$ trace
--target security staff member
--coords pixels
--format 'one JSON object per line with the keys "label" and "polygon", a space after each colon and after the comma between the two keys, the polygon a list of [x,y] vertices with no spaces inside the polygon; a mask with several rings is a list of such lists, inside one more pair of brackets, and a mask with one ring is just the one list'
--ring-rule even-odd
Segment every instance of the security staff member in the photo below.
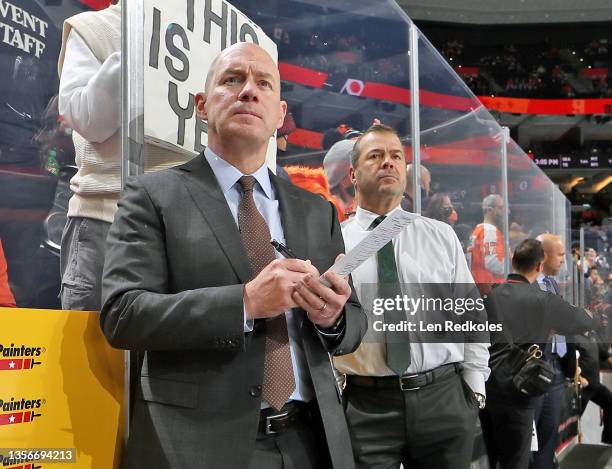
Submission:
{"label": "security staff member", "polygon": [[[486,300],[488,320],[503,324],[503,333],[492,334],[493,344],[491,348],[492,356],[508,345],[508,338],[521,348],[527,348],[533,344],[539,344],[542,350],[552,330],[565,334],[577,334],[593,328],[593,321],[587,311],[569,304],[559,296],[540,290],[536,280],[543,268],[544,252],[541,243],[534,239],[526,239],[516,248],[512,260],[513,273],[508,276],[507,282],[494,287]],[[486,384],[487,396],[487,406],[481,413],[481,421],[490,459],[490,468],[499,463],[502,469],[523,469],[528,467],[536,399],[522,394],[514,387],[510,378],[498,369],[492,367],[492,374]]]}

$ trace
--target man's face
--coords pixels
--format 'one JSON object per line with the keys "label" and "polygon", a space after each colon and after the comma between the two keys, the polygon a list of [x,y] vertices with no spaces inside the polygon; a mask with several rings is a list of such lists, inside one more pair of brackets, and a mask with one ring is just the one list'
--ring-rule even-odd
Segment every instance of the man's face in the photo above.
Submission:
{"label": "man's face", "polygon": [[350,177],[360,195],[360,201],[374,201],[381,197],[396,197],[400,203],[406,184],[406,167],[403,147],[397,136],[389,132],[374,132],[363,136],[359,144],[359,156],[356,163],[356,167],[350,169]]}
{"label": "man's face", "polygon": [[286,103],[280,100],[280,79],[277,67],[269,55],[261,47],[248,43],[241,43],[226,49],[218,58],[214,67],[208,88],[204,93],[199,93],[196,97],[196,105],[198,116],[208,121],[208,133],[209,141],[226,140],[233,138],[247,139],[260,144],[267,141],[273,134],[275,130],[282,126],[286,109]]}
{"label": "man's face", "polygon": [[495,204],[495,205],[492,209],[493,218],[494,222],[497,227],[501,228],[503,224],[504,210],[504,206],[503,201],[501,198],[497,198]]}
{"label": "man's face", "polygon": [[350,177],[345,177],[347,178],[342,179],[338,185],[331,189],[332,193],[340,198],[345,205],[349,205],[355,197],[355,189],[351,180]]}
{"label": "man's face", "polygon": [[565,249],[563,244],[560,240],[552,244],[548,252],[545,252],[544,267],[544,273],[547,275],[558,275],[565,261]]}
{"label": "man's face", "polygon": [[588,263],[592,264],[595,262],[596,256],[596,251],[590,248],[586,251],[585,257]]}

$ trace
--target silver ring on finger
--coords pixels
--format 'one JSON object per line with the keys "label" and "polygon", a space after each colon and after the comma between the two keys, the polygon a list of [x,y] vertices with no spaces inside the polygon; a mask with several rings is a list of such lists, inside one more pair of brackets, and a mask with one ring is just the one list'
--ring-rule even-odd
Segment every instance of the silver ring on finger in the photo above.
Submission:
{"label": "silver ring on finger", "polygon": [[317,308],[317,311],[321,312],[321,313],[326,310],[327,306],[327,302],[324,301],[323,305],[319,308]]}

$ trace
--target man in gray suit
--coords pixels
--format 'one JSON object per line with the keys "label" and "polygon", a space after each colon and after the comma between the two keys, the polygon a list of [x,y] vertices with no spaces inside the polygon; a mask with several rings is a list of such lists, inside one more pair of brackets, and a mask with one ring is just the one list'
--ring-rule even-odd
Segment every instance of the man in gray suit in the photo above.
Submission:
{"label": "man in gray suit", "polygon": [[[265,166],[265,153],[270,138],[283,121],[287,103],[280,101],[280,77],[272,58],[257,45],[242,43],[225,49],[214,61],[206,80],[205,91],[195,97],[198,116],[208,121],[208,148],[197,158],[181,166],[128,181],[109,235],[103,279],[102,329],[112,346],[143,352],[144,358],[133,413],[125,466],[129,468],[326,468],[344,469],[354,467],[350,442],[328,354],[339,355],[355,350],[366,330],[366,320],[347,279],[328,272],[329,289],[318,281],[319,273],[327,270],[344,248],[335,210],[331,204],[274,176]],[[270,238],[284,242],[299,259],[283,259],[271,249]]]}

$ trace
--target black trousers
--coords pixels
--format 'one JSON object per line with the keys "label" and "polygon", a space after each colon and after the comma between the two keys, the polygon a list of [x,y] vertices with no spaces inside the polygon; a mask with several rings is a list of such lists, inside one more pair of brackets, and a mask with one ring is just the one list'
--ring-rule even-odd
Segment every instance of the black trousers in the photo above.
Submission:
{"label": "black trousers", "polygon": [[599,406],[603,412],[603,429],[601,439],[602,443],[612,444],[612,392],[604,385],[600,383],[594,383],[583,390],[582,408],[584,412],[589,400]]}
{"label": "black trousers", "polygon": [[398,388],[374,388],[348,384],[345,390],[346,404],[346,415],[352,442],[357,469],[385,469],[398,468],[402,463],[405,469],[427,468],[446,469],[468,469],[471,462],[478,409],[470,390],[457,373],[453,373],[421,389],[403,392]]}
{"label": "black trousers", "polygon": [[480,414],[481,424],[489,458],[490,468],[495,469],[498,465],[503,469],[525,469],[529,468],[533,424],[535,409],[515,404],[511,402],[501,402],[489,399],[485,408]]}
{"label": "black trousers", "polygon": [[554,469],[554,457],[559,438],[559,427],[561,415],[561,407],[565,391],[565,378],[558,359],[552,361],[555,369],[555,375],[552,387],[544,396],[537,398],[536,403],[535,418],[538,443],[538,451],[533,454],[531,469]]}

